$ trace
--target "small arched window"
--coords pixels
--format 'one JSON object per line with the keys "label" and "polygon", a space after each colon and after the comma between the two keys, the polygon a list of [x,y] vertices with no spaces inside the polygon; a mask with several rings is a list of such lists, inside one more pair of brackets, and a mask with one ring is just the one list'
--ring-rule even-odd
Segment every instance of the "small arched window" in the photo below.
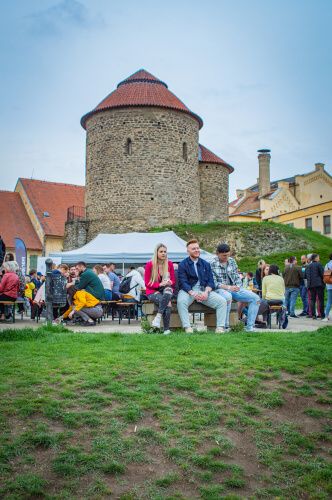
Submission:
{"label": "small arched window", "polygon": [[183,158],[186,162],[188,157],[187,147],[187,143],[185,142],[183,142],[183,146],[182,151]]}
{"label": "small arched window", "polygon": [[128,155],[132,155],[132,142],[130,138],[128,138],[126,142],[126,152]]}

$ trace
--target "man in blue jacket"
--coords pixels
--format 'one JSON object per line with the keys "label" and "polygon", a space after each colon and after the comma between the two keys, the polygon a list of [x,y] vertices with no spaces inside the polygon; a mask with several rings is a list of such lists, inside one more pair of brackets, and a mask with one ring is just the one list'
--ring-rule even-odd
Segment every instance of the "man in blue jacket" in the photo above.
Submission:
{"label": "man in blue jacket", "polygon": [[200,248],[197,240],[190,240],[187,244],[187,252],[190,255],[179,264],[178,273],[179,291],[177,301],[177,306],[183,327],[188,334],[194,332],[190,325],[188,308],[196,299],[196,301],[216,310],[216,333],[223,333],[225,325],[227,303],[225,299],[213,291],[215,287],[213,276],[210,264],[206,261],[200,258]]}

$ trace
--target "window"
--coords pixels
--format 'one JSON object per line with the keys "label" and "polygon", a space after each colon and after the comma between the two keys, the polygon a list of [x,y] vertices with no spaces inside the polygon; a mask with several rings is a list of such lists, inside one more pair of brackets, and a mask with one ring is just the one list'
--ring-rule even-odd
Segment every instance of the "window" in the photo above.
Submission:
{"label": "window", "polygon": [[305,219],[305,228],[309,230],[312,230],[312,218],[309,218]]}
{"label": "window", "polygon": [[287,225],[290,227],[294,227],[294,223],[288,223]]}
{"label": "window", "polygon": [[331,234],[331,216],[329,215],[325,216],[323,216],[323,230],[324,234]]}
{"label": "window", "polygon": [[128,155],[132,155],[132,142],[130,138],[128,138],[126,144],[126,152]]}
{"label": "window", "polygon": [[29,264],[29,269],[37,269],[37,260],[38,256],[36,255],[30,255]]}
{"label": "window", "polygon": [[183,142],[183,152],[182,150],[183,158],[186,162],[188,157],[187,150],[187,143],[185,142]]}

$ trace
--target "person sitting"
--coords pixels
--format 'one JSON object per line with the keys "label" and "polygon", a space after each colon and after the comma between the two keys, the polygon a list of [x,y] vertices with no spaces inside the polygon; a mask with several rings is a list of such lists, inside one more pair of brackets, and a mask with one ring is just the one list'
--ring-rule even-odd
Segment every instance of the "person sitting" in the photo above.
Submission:
{"label": "person sitting", "polygon": [[57,319],[57,323],[68,318],[69,320],[73,319],[81,319],[82,321],[81,325],[89,327],[95,325],[97,319],[101,318],[103,314],[103,310],[99,300],[91,294],[85,290],[79,290],[74,293],[73,298],[73,304],[65,312],[62,316]]}
{"label": "person sitting", "polygon": [[[216,252],[217,254],[211,264],[212,270],[217,292],[222,293],[225,297],[225,292],[238,302],[243,302],[248,303],[249,307],[248,308],[246,331],[250,332],[254,330],[255,321],[259,309],[260,301],[259,296],[251,291],[243,289],[237,266],[235,259],[230,257],[230,248],[225,242],[218,245]],[[228,308],[227,314],[229,315],[230,309],[229,301],[227,298]]]}
{"label": "person sitting", "polygon": [[[19,292],[19,278],[15,272],[15,268],[13,264],[14,261],[7,261],[3,263],[3,267],[5,272],[1,280],[0,287],[0,301],[6,301],[15,302],[18,296]],[[4,304],[0,304],[0,319],[3,320],[5,319],[4,312]]]}
{"label": "person sitting", "polygon": [[134,268],[131,268],[129,273],[127,273],[126,278],[131,278],[129,285],[129,291],[123,296],[123,300],[127,302],[140,302],[142,290],[145,290],[145,283],[143,278],[140,272]]}
{"label": "person sitting", "polygon": [[164,333],[166,335],[170,333],[171,301],[173,294],[173,288],[175,285],[175,276],[173,263],[168,259],[167,252],[167,247],[161,243],[156,246],[154,252],[153,259],[146,264],[144,278],[147,298],[158,306],[158,311],[152,323],[153,327],[160,329],[161,325],[161,319],[163,319]]}
{"label": "person sitting", "polygon": [[112,295],[111,282],[108,276],[104,271],[102,265],[98,264],[94,266],[93,270],[100,280],[104,288],[105,300],[107,301],[111,301],[112,299]]}
{"label": "person sitting", "polygon": [[115,273],[115,264],[113,263],[108,263],[110,264],[105,264],[103,265],[103,269],[110,279],[111,283],[112,296],[113,300],[120,300],[121,298],[121,294],[119,290],[121,281],[120,280],[119,276]]}
{"label": "person sitting", "polygon": [[[279,275],[279,269],[277,265],[269,265],[269,274],[263,278],[262,283],[262,302],[264,302],[268,305],[285,305],[285,283],[283,277]],[[283,317],[282,324],[283,328],[286,328],[288,322],[286,313]],[[267,309],[263,315],[265,322],[267,315]]]}
{"label": "person sitting", "polygon": [[267,263],[266,262],[262,268],[262,279],[263,281],[264,277],[268,276],[269,274],[270,265]]}
{"label": "person sitting", "polygon": [[252,272],[247,272],[243,280],[243,288],[252,290],[254,287],[254,277]]}
{"label": "person sitting", "polygon": [[84,290],[94,296],[99,301],[104,300],[105,296],[104,292],[104,288],[100,280],[96,274],[90,269],[88,269],[85,262],[80,261],[76,265],[76,270],[79,280],[74,283],[67,283],[67,289],[73,286],[75,291]]}
{"label": "person sitting", "polygon": [[196,301],[216,310],[216,333],[224,333],[227,307],[225,298],[215,292],[215,285],[210,264],[206,261],[200,258],[200,249],[198,240],[194,239],[187,242],[187,252],[189,256],[180,263],[178,268],[179,290],[177,301],[178,310],[183,327],[186,333],[192,333],[193,329],[190,325],[188,308],[195,301]]}

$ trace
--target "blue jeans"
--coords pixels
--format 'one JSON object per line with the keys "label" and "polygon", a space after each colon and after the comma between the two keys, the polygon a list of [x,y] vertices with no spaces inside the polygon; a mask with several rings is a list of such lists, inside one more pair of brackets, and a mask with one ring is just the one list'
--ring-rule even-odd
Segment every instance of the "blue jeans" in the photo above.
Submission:
{"label": "blue jeans", "polygon": [[230,292],[223,289],[216,289],[215,291],[225,299],[227,304],[226,316],[225,323],[225,327],[229,327],[230,325],[230,314],[231,310],[232,296]]}
{"label": "blue jeans", "polygon": [[[225,327],[226,311],[227,307],[226,304],[226,300],[218,294],[213,291],[211,291],[208,296],[208,299],[205,301],[201,303],[216,310],[216,327]],[[183,290],[180,290],[177,299],[177,305],[178,311],[181,321],[183,328],[189,328],[190,324],[188,308],[196,299]],[[199,285],[198,287],[194,286],[192,290],[200,292]]]}
{"label": "blue jeans", "polygon": [[288,312],[291,316],[296,314],[295,313],[295,306],[297,297],[300,291],[300,288],[290,287],[286,289],[285,297],[286,307]]}
{"label": "blue jeans", "polygon": [[251,328],[254,327],[256,318],[258,313],[260,302],[260,297],[255,293],[240,287],[240,290],[236,292],[232,291],[229,291],[233,299],[239,302],[243,302],[248,304],[247,328]]}
{"label": "blue jeans", "polygon": [[309,314],[308,301],[308,294],[307,289],[305,285],[300,285],[300,294],[303,305],[303,313]]}
{"label": "blue jeans", "polygon": [[328,289],[327,290],[327,302],[325,312],[325,317],[328,318],[332,305],[332,288]]}

